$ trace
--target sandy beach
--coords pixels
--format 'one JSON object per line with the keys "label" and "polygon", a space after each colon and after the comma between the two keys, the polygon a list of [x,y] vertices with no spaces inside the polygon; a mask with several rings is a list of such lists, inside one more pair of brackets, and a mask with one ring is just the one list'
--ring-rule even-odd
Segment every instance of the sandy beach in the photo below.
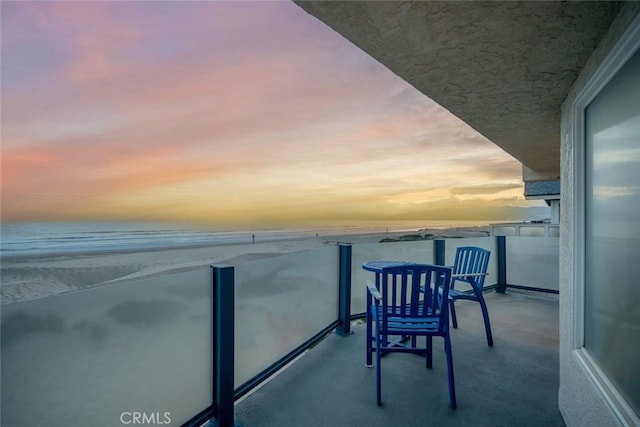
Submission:
{"label": "sandy beach", "polygon": [[[485,227],[442,230],[418,230],[409,232],[324,236],[276,241],[173,249],[50,256],[25,256],[2,259],[2,425],[46,424],[56,427],[94,424],[97,418],[104,425],[121,425],[119,416],[127,411],[170,413],[171,425],[180,425],[208,405],[211,389],[211,289],[208,264],[230,264],[235,266],[235,334],[234,378],[236,388],[334,321],[337,313],[337,242],[352,243],[354,267],[373,254],[423,259],[433,256],[428,239],[436,237],[485,237],[489,233]],[[353,278],[352,310],[363,310],[364,280]],[[419,238],[423,241],[400,244],[379,242],[384,239],[413,240]]]}
{"label": "sandy beach", "polygon": [[424,229],[413,232],[399,232],[339,235],[324,236],[264,242],[257,241],[253,244],[225,244],[202,247],[186,247],[155,250],[67,254],[52,256],[24,256],[2,258],[0,268],[1,300],[3,304],[46,297],[52,295],[100,286],[138,280],[170,273],[200,268],[213,264],[224,264],[237,265],[244,262],[289,253],[308,251],[342,243],[362,244],[379,242],[384,239],[398,239],[403,236],[420,234],[429,238],[472,237],[483,237],[488,235],[490,227],[467,227],[444,229]]}

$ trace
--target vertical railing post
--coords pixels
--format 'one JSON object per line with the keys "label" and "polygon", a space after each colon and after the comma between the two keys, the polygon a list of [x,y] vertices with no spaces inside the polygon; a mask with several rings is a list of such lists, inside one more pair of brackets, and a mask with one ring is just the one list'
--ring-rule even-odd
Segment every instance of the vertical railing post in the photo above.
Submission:
{"label": "vertical railing post", "polygon": [[506,263],[506,236],[496,236],[497,254],[498,284],[497,282],[496,292],[502,293],[506,293],[507,284]]}
{"label": "vertical railing post", "polygon": [[434,250],[433,261],[435,265],[444,266],[445,264],[445,239],[436,239],[432,242],[434,242]]}
{"label": "vertical railing post", "polygon": [[350,326],[351,306],[351,280],[352,258],[352,246],[349,244],[339,244],[339,305],[338,310],[339,320],[339,324],[335,331],[338,335],[345,336],[351,334]]}
{"label": "vertical railing post", "polygon": [[213,402],[218,413],[216,426],[221,427],[234,427],[234,267],[223,265],[212,266],[213,308]]}

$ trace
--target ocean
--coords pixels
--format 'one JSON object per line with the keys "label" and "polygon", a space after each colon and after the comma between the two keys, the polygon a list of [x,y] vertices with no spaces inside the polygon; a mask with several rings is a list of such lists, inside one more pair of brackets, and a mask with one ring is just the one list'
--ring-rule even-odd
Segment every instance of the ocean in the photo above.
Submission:
{"label": "ocean", "polygon": [[290,227],[259,227],[239,229],[178,223],[110,222],[51,222],[29,223],[2,223],[0,237],[0,256],[5,257],[37,255],[50,255],[107,251],[119,251],[170,248],[224,244],[234,244],[251,243],[254,235],[256,243],[260,242],[299,238],[319,236],[354,234],[362,233],[416,231],[423,228],[443,228],[487,225],[484,221],[336,221]]}

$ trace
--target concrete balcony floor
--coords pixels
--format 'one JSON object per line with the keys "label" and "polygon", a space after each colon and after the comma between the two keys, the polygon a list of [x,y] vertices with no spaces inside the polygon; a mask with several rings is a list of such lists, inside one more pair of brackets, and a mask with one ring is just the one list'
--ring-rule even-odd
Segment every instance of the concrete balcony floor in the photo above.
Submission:
{"label": "concrete balcony floor", "polygon": [[353,326],[354,333],[346,338],[333,334],[309,351],[295,363],[235,405],[236,419],[247,427],[316,426],[505,426],[564,426],[558,407],[559,364],[558,353],[558,296],[509,290],[509,294],[486,293],[494,340],[494,347],[487,347],[479,304],[465,301],[456,302],[459,328],[451,330],[458,409],[454,411],[448,407],[447,379],[442,339],[434,339],[434,369],[426,370],[424,358],[411,354],[394,353],[384,356],[382,363],[382,387],[383,407],[377,407],[375,399],[375,369],[365,368],[365,325]]}

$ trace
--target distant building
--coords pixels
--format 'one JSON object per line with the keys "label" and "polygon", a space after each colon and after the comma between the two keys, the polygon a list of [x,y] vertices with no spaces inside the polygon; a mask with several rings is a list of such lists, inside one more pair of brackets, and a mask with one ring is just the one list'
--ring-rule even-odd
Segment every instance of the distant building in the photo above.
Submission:
{"label": "distant building", "polygon": [[559,224],[560,218],[560,180],[549,180],[545,181],[525,181],[524,193],[526,200],[531,200],[540,199],[544,200],[551,209],[551,224]]}

